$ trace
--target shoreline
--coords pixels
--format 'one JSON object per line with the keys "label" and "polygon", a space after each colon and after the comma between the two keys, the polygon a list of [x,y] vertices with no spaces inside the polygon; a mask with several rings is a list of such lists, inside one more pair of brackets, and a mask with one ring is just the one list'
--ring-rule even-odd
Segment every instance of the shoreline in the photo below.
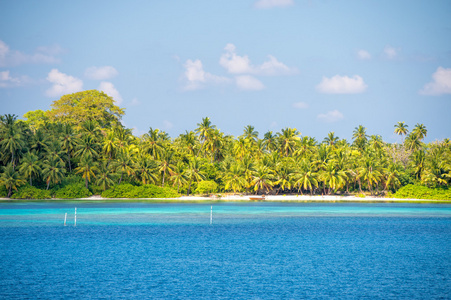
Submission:
{"label": "shoreline", "polygon": [[157,202],[295,202],[332,203],[336,202],[341,203],[351,202],[364,203],[432,203],[451,204],[451,199],[447,200],[418,199],[406,198],[391,198],[368,196],[370,197],[342,196],[332,196],[328,195],[324,196],[296,195],[267,196],[259,199],[258,196],[250,195],[228,195],[220,197],[215,196],[211,197],[193,196],[182,196],[178,198],[104,198],[98,195],[94,195],[86,198],[70,199],[53,198],[51,199],[20,199],[0,198],[0,202],[16,202],[31,201],[35,202],[62,201],[72,201],[113,202],[123,201],[124,202],[142,201]]}

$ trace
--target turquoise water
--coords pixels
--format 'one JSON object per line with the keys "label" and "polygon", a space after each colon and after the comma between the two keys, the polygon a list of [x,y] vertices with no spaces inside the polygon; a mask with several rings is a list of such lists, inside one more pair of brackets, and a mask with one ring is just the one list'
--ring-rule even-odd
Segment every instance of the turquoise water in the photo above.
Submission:
{"label": "turquoise water", "polygon": [[[0,299],[65,299],[98,298],[153,299],[181,298],[196,299],[263,299],[318,298],[449,299],[451,288],[451,205],[414,204],[298,203],[137,203],[36,202],[32,203],[0,203]],[[74,227],[74,207],[77,207],[77,226]],[[210,226],[210,212],[213,205],[213,222]],[[62,225],[67,212],[67,226]]]}

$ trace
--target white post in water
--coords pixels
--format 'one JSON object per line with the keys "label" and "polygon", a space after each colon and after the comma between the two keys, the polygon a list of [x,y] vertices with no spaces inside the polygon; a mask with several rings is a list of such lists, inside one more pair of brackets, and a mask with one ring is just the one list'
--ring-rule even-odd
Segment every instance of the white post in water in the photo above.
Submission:
{"label": "white post in water", "polygon": [[210,226],[212,223],[212,205],[211,207],[210,220]]}
{"label": "white post in water", "polygon": [[77,208],[75,208],[75,215],[74,222],[74,226],[76,226],[77,216]]}
{"label": "white post in water", "polygon": [[65,227],[66,225],[67,213],[65,213],[64,224]]}

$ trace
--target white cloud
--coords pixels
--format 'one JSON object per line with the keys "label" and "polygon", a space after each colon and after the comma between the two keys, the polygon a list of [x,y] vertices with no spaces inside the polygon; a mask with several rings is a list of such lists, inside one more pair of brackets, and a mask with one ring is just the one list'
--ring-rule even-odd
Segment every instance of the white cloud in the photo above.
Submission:
{"label": "white cloud", "polygon": [[438,67],[435,73],[432,74],[433,81],[426,84],[420,92],[420,94],[427,95],[434,95],[451,94],[451,68]]}
{"label": "white cloud", "polygon": [[186,90],[195,90],[203,88],[208,84],[218,84],[231,82],[229,78],[217,76],[204,71],[202,63],[199,59],[193,61],[193,60],[188,59],[184,65],[185,69],[184,78],[186,80],[186,84],[184,88]]}
{"label": "white cloud", "polygon": [[220,65],[224,67],[229,73],[237,74],[242,73],[253,73],[248,56],[240,56],[236,54],[236,47],[232,44],[228,43],[225,48],[226,52],[221,56],[219,61]]}
{"label": "white cloud", "polygon": [[296,102],[295,104],[294,102],[292,106],[295,108],[300,109],[306,109],[310,106],[307,103],[303,102]]}
{"label": "white cloud", "polygon": [[9,46],[1,40],[0,41],[0,59],[3,59],[9,52]]}
{"label": "white cloud", "polygon": [[24,76],[20,77],[11,77],[10,75],[10,71],[8,70],[0,72],[0,88],[4,88],[15,87],[20,86],[30,81],[28,77]]}
{"label": "white cloud", "polygon": [[269,76],[286,75],[297,73],[297,68],[291,68],[279,61],[272,55],[268,55],[269,60],[266,61],[260,65],[255,66],[251,64],[250,58],[246,55],[242,56],[236,54],[236,46],[230,43],[225,46],[226,53],[221,56],[219,61],[220,65],[226,69],[229,73],[236,74],[244,74],[265,75]]}
{"label": "white cloud", "polygon": [[294,1],[292,0],[259,0],[254,3],[254,7],[258,8],[259,9],[266,9],[276,7],[285,7],[289,6],[294,5]]}
{"label": "white cloud", "polygon": [[98,80],[103,80],[110,79],[118,75],[118,72],[114,67],[110,66],[103,66],[101,67],[93,67],[87,68],[85,72],[85,76],[89,79]]}
{"label": "white cloud", "polygon": [[46,91],[46,95],[50,97],[55,97],[70,93],[78,92],[82,90],[83,84],[82,80],[79,79],[60,72],[56,69],[52,69],[49,73],[46,79],[54,85]]}
{"label": "white cloud", "polygon": [[358,59],[363,60],[370,60],[372,57],[370,53],[365,50],[361,50],[363,49],[357,51],[357,55]]}
{"label": "white cloud", "polygon": [[137,106],[141,104],[141,103],[137,98],[133,98],[130,104],[132,106]]}
{"label": "white cloud", "polygon": [[241,76],[236,76],[236,84],[240,89],[245,90],[260,90],[264,89],[264,87],[263,83],[254,77],[249,75],[239,75]]}
{"label": "white cloud", "polygon": [[163,122],[163,129],[165,130],[169,130],[173,128],[174,127],[173,123],[169,122],[171,121],[165,120]]}
{"label": "white cloud", "polygon": [[64,52],[63,48],[56,44],[49,46],[41,46],[37,48],[37,51],[45,54],[52,55],[56,55],[60,54]]}
{"label": "white cloud", "polygon": [[367,86],[359,75],[355,75],[351,78],[347,76],[342,76],[336,75],[331,78],[323,77],[321,83],[316,86],[317,90],[322,93],[335,94],[355,94],[364,92],[366,90]]}
{"label": "white cloud", "polygon": [[12,51],[7,44],[0,40],[0,67],[13,66],[29,63],[39,64],[42,63],[46,63],[50,64],[59,63],[61,60],[54,55],[61,53],[61,48],[56,45],[49,47],[39,47],[35,53],[31,54],[26,54],[19,51]]}
{"label": "white cloud", "polygon": [[394,59],[398,54],[399,49],[397,49],[389,45],[387,45],[386,47],[385,45],[384,52],[383,50],[385,56],[389,59]]}
{"label": "white cloud", "polygon": [[121,104],[123,100],[120,94],[111,82],[102,81],[100,84],[98,89],[114,99],[117,105]]}
{"label": "white cloud", "polygon": [[336,122],[343,119],[344,117],[342,113],[337,110],[332,110],[334,111],[330,111],[324,114],[320,114],[316,117],[322,121],[327,122]]}

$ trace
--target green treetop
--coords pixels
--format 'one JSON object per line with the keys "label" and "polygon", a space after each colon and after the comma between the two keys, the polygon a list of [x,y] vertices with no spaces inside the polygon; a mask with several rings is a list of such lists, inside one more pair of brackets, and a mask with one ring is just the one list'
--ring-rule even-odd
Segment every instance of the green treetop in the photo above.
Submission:
{"label": "green treetop", "polygon": [[95,90],[89,90],[62,96],[60,99],[53,102],[51,111],[47,111],[47,116],[51,121],[75,125],[79,125],[84,122],[89,120],[98,122],[101,127],[109,127],[116,123],[118,123],[124,114],[124,109],[120,108],[114,104],[113,98],[102,92]]}

